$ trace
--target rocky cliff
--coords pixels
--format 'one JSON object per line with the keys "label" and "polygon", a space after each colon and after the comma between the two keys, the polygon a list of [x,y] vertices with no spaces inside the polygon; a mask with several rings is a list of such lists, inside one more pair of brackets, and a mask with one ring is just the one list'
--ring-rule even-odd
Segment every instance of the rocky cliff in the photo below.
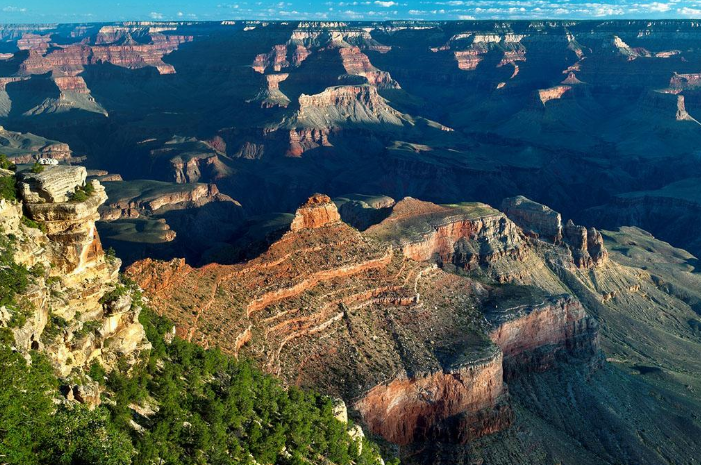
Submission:
{"label": "rocky cliff", "polygon": [[[561,297],[564,287],[518,227],[503,214],[481,203],[441,206],[412,199],[387,204],[391,214],[362,234],[341,222],[336,206],[327,196],[315,195],[298,209],[288,232],[257,259],[231,266],[211,265],[195,269],[178,260],[167,263],[148,260],[134,264],[126,271],[146,289],[158,309],[173,318],[181,335],[207,346],[216,344],[230,353],[255,357],[261,365],[290,384],[322,386],[327,392],[348,400],[370,431],[409,450],[421,443],[463,444],[508,428],[514,419],[503,375],[551,369],[573,358],[587,362],[598,354],[597,325],[575,296]],[[499,297],[503,285],[526,289],[537,283],[546,299],[541,303],[527,293],[515,300]],[[493,302],[518,302],[513,308],[492,307]],[[468,274],[486,277],[489,285],[473,280]],[[576,269],[572,258],[562,266]]]}
{"label": "rocky cliff", "polygon": [[[99,395],[94,385],[81,376],[95,361],[109,371],[121,363],[135,363],[141,351],[150,347],[138,318],[140,308],[118,282],[119,259],[104,253],[95,226],[98,208],[106,199],[104,188],[96,181],[86,184],[86,170],[80,166],[45,167],[41,173],[18,172],[19,201],[1,199],[0,213],[4,253],[9,254],[16,266],[30,268],[32,278],[26,290],[15,298],[15,303],[2,307],[2,325],[12,330],[17,350],[27,354],[30,350],[40,350],[48,355],[57,373],[69,383],[71,395],[85,402],[100,403]],[[15,176],[7,171],[2,176]],[[92,392],[88,399],[85,392]]]}

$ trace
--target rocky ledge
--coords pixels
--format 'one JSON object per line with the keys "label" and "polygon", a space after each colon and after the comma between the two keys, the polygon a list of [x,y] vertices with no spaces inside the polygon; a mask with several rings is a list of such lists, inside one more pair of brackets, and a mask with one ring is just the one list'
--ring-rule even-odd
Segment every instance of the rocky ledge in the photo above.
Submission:
{"label": "rocky ledge", "polygon": [[[85,385],[84,375],[91,363],[98,362],[108,371],[122,362],[135,363],[141,351],[150,347],[138,318],[140,307],[132,298],[131,292],[118,284],[119,259],[104,254],[95,226],[98,216],[97,209],[106,199],[105,191],[97,181],[86,184],[84,167],[45,167],[41,173],[23,172],[17,174],[20,200],[0,200],[0,223],[2,227],[2,246],[8,246],[16,266],[31,269],[31,279],[26,292],[16,297],[17,305],[0,307],[0,324],[11,329],[17,350],[28,354],[30,350],[41,350],[47,354],[58,374],[73,386],[66,392],[80,401],[99,403],[99,395],[94,384]],[[3,171],[0,175],[9,177],[14,174]]]}

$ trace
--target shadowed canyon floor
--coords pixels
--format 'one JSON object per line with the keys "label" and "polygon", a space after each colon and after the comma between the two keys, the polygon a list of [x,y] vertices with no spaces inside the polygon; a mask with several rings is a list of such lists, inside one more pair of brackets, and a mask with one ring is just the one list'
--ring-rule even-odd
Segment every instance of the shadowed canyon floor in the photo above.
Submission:
{"label": "shadowed canyon floor", "polygon": [[[337,196],[352,192],[418,198],[441,203],[475,200],[498,206],[503,198],[523,194],[546,204],[578,221],[610,228],[634,224],[697,255],[698,179],[701,175],[695,148],[701,140],[699,117],[701,57],[699,24],[693,21],[477,22],[269,22],[241,21],[3,26],[0,35],[0,116],[7,155],[25,161],[45,155],[53,159],[84,158],[88,168],[103,170],[133,182],[141,180],[216,185],[219,193],[239,202],[248,216],[292,211],[315,191]],[[162,237],[147,247],[123,232],[138,230],[158,231],[161,226],[110,216],[110,235],[128,261],[151,255],[176,257],[175,250],[187,248],[190,263],[205,263],[238,234],[231,226],[212,248],[186,235],[189,218],[163,219],[180,238]],[[205,218],[225,206],[203,205]]]}

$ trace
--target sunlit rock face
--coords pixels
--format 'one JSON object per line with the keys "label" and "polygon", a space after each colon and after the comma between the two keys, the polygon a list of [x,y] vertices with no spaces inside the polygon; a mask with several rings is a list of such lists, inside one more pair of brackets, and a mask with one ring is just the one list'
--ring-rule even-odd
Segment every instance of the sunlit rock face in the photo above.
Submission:
{"label": "sunlit rock face", "polygon": [[[140,352],[150,346],[138,318],[141,308],[133,301],[130,292],[125,292],[116,300],[106,299],[106,295],[118,285],[119,259],[105,256],[94,223],[99,218],[98,207],[108,199],[103,188],[96,180],[86,187],[86,169],[78,166],[47,166],[40,172],[21,171],[17,175],[21,200],[14,202],[2,201],[0,205],[0,222],[3,226],[3,233],[13,241],[14,261],[35,270],[33,280],[26,296],[21,297],[30,310],[23,325],[12,330],[19,351],[41,350],[47,354],[58,374],[63,377],[86,369],[95,360],[111,371],[121,359],[128,364],[136,363]],[[82,402],[99,403],[99,392],[95,394],[93,385],[77,385],[71,390],[78,394],[75,398]],[[3,320],[10,315],[3,311]]]}

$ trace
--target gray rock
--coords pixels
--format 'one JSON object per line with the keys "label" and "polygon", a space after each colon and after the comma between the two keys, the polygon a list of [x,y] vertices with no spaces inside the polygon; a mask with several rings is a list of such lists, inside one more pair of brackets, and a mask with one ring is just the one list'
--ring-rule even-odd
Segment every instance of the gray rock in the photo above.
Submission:
{"label": "gray rock", "polygon": [[43,171],[39,173],[33,173],[30,171],[24,171],[18,174],[20,181],[20,189],[21,195],[26,202],[31,203],[54,203],[67,202],[75,191],[77,187],[85,185],[87,177],[87,172],[84,166],[67,166],[61,165],[59,166],[45,166]]}

